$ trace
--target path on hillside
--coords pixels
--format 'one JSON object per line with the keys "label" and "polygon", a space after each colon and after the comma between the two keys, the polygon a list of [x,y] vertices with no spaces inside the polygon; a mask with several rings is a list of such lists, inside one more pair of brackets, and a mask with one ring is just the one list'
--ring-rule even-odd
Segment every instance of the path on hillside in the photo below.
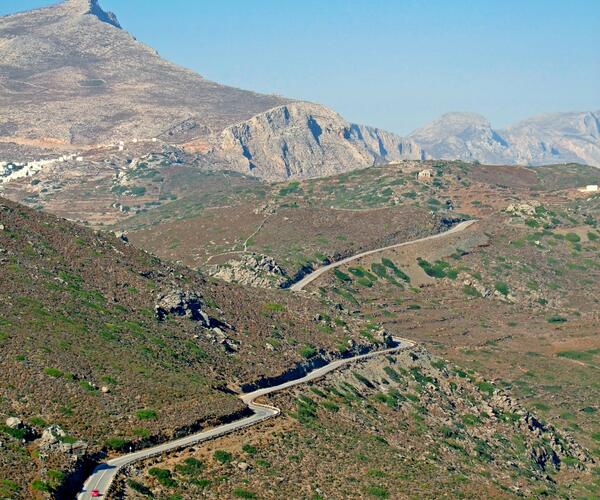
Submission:
{"label": "path on hillside", "polygon": [[459,232],[464,230],[476,222],[476,220],[468,220],[460,223],[448,230],[444,232],[422,238],[367,251],[348,257],[317,269],[304,277],[304,278],[291,286],[290,290],[295,291],[299,291],[322,275],[330,270],[353,261],[369,255],[396,248],[415,244],[427,241],[446,237],[451,234]]}
{"label": "path on hillside", "polygon": [[91,491],[96,489],[105,496],[118,472],[123,467],[148,458],[170,451],[183,448],[222,436],[253,425],[278,415],[281,411],[275,407],[254,402],[257,398],[317,379],[338,368],[355,361],[390,353],[413,347],[414,343],[406,339],[394,338],[397,345],[391,348],[348,358],[338,359],[320,368],[314,370],[301,378],[289,381],[276,386],[261,389],[238,396],[254,412],[251,416],[226,424],[152,447],[117,457],[97,466],[85,483],[83,489],[78,496],[78,500],[86,500],[91,498]]}

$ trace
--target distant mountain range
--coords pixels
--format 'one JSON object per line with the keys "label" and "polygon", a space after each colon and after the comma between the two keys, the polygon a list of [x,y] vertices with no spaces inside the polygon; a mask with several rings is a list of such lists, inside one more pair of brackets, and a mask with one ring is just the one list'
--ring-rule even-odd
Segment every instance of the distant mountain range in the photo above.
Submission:
{"label": "distant mountain range", "polygon": [[9,143],[53,149],[100,145],[153,139],[178,145],[205,158],[214,164],[271,180],[279,180],[291,177],[313,177],[371,165],[386,159],[422,158],[421,151],[414,143],[374,128],[351,124],[326,107],[272,95],[263,95],[218,84],[160,58],[155,51],[139,42],[122,28],[115,15],[102,10],[96,0],[68,0],[57,5],[0,18],[0,140],[0,145]]}
{"label": "distant mountain range", "polygon": [[469,113],[449,113],[412,133],[408,136],[426,152],[428,157],[439,159],[458,159],[493,164],[513,164],[536,165],[576,162],[600,167],[600,112],[590,112],[549,113],[535,116],[522,121],[503,130],[494,130],[486,119],[481,115]]}
{"label": "distant mountain range", "polygon": [[182,148],[217,168],[229,169],[270,180],[318,177],[395,160],[432,158],[476,160],[486,163],[518,163],[531,164],[577,162],[600,166],[599,113],[572,113],[547,115],[525,121],[504,131],[494,131],[485,119],[477,115],[458,113],[448,114],[405,138],[376,128],[351,123],[324,106],[274,95],[264,95],[218,84],[160,58],[156,51],[139,42],[122,28],[116,16],[103,10],[96,0],[67,0],[51,7],[0,17],[0,161],[20,160],[13,157],[16,151],[40,155],[45,151],[92,149],[101,146],[155,140]]}

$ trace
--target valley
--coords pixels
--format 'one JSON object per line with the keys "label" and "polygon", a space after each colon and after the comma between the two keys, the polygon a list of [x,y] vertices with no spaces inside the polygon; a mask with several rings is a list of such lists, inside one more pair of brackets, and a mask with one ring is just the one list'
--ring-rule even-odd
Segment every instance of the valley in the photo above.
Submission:
{"label": "valley", "polygon": [[[117,16],[93,0],[66,0],[44,7],[0,16],[0,461],[0,500],[262,498],[598,498],[600,487],[600,112],[591,110],[543,113],[499,129],[477,113],[451,112],[404,135],[351,121],[323,104],[220,84],[168,60],[127,31]],[[402,46],[402,63],[389,59],[370,75],[364,49],[352,39],[333,39],[329,24],[358,12],[351,2],[346,10],[313,17],[327,22],[326,43],[336,48],[336,64],[352,53],[355,79],[390,83],[394,96],[383,104],[372,94],[369,111],[406,114],[426,83],[409,64],[415,95],[397,95],[397,81],[384,76],[411,60]],[[190,3],[183,12],[204,35],[215,2],[201,8]],[[239,49],[234,62],[252,83],[258,56]],[[280,64],[294,66],[284,40],[261,40],[266,33],[252,32],[252,42],[281,46]],[[216,47],[177,47],[207,65]],[[306,67],[306,84],[327,88],[327,77],[312,77]],[[435,96],[426,96],[421,119],[437,108]],[[124,18],[139,28],[139,13],[124,5]],[[179,26],[171,26],[154,41],[176,37]],[[146,4],[148,28],[160,7]],[[292,15],[277,29],[292,37]],[[378,57],[392,46],[372,39]],[[306,39],[292,51],[302,53],[314,41]],[[442,84],[451,93],[453,67]],[[401,35],[379,29],[381,38]],[[463,83],[464,67],[453,76]]]}

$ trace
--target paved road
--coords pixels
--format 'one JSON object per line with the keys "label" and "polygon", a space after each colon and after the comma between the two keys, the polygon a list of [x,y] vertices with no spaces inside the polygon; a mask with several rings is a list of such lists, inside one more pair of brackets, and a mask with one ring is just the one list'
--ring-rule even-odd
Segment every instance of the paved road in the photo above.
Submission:
{"label": "paved road", "polygon": [[[119,469],[125,466],[169,451],[186,447],[222,436],[255,424],[280,414],[280,409],[271,406],[255,403],[256,398],[319,378],[332,371],[346,364],[359,360],[408,348],[415,345],[412,341],[396,338],[397,346],[389,349],[374,352],[349,358],[336,360],[323,367],[316,369],[304,377],[275,386],[240,395],[241,400],[254,412],[251,416],[208,430],[115,458],[97,466],[93,473],[86,481],[82,490],[78,496],[78,500],[86,500],[91,498],[90,492],[94,489],[98,489],[102,493],[107,492]],[[290,287],[294,291],[301,290],[307,285],[324,273],[334,268],[362,257],[386,250],[444,237],[457,232],[462,231],[477,221],[472,220],[463,222],[445,232],[419,239],[361,253],[320,268],[308,275],[302,280]]]}
{"label": "paved road", "polygon": [[172,441],[115,458],[97,466],[90,477],[86,481],[82,490],[77,497],[80,500],[86,500],[91,498],[90,492],[94,489],[98,489],[101,494],[107,492],[118,471],[124,466],[173,450],[186,447],[240,430],[280,414],[280,409],[270,406],[254,402],[259,397],[319,378],[332,371],[342,366],[355,361],[412,347],[414,343],[408,340],[397,338],[395,347],[349,358],[336,360],[323,367],[316,369],[305,376],[279,385],[254,391],[240,396],[241,400],[250,407],[254,414],[233,422]]}
{"label": "paved road", "polygon": [[462,231],[472,225],[477,220],[468,220],[460,223],[448,230],[444,232],[418,239],[392,245],[360,253],[341,260],[317,269],[306,276],[300,281],[291,286],[290,290],[295,291],[299,291],[323,274],[330,270],[366,256],[387,250],[410,245],[426,241],[442,238],[454,233]]}

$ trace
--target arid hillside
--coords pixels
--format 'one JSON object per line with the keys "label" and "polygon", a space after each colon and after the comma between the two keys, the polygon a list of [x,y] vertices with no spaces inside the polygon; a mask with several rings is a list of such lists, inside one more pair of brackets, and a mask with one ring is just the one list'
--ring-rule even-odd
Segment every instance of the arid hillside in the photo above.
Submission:
{"label": "arid hillside", "polygon": [[[29,498],[28,489],[34,485],[58,492],[64,480],[106,454],[137,447],[227,419],[246,410],[235,394],[240,385],[281,374],[296,366],[374,346],[373,339],[360,335],[362,320],[346,318],[310,297],[299,298],[283,290],[256,290],[208,279],[182,266],[167,264],[112,235],[101,234],[0,198],[0,344],[1,348],[0,415],[0,481],[8,480],[19,493],[5,496]],[[313,319],[319,315],[331,317],[331,325],[325,328]],[[82,458],[72,461],[72,453]]]}

